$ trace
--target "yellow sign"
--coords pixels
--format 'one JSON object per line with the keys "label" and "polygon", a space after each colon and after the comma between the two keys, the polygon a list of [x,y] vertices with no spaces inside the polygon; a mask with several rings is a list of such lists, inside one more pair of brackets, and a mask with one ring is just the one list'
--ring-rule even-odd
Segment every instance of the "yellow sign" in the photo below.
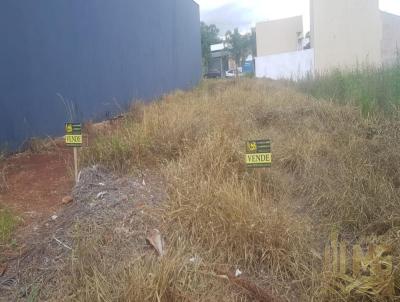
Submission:
{"label": "yellow sign", "polygon": [[267,168],[271,167],[272,161],[271,144],[271,140],[255,140],[253,141],[247,141],[246,146],[246,151],[245,160],[247,168]]}
{"label": "yellow sign", "polygon": [[246,154],[246,164],[250,165],[265,164],[271,164],[272,162],[272,154],[270,153],[256,153],[254,154]]}
{"label": "yellow sign", "polygon": [[72,146],[70,145],[78,146],[82,145],[82,135],[65,135],[65,141],[67,145]]}
{"label": "yellow sign", "polygon": [[82,145],[82,125],[79,123],[66,123],[65,126],[66,135],[65,136],[65,142],[68,147],[81,147]]}

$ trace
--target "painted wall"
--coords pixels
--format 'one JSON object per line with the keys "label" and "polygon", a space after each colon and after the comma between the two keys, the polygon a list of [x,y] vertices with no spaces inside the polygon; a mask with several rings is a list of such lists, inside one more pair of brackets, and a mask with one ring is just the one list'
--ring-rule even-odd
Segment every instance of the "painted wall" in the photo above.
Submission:
{"label": "painted wall", "polygon": [[258,23],[256,25],[257,49],[257,55],[260,57],[266,56],[274,54],[290,52],[298,50],[298,33],[303,33],[303,25],[302,16],[295,17],[277,20]]}
{"label": "painted wall", "polygon": [[384,64],[389,64],[394,63],[400,53],[400,16],[384,12],[381,12],[383,27],[382,52],[382,59]]}
{"label": "painted wall", "polygon": [[256,78],[268,78],[277,80],[280,79],[288,79],[297,80],[302,78],[309,74],[313,73],[314,65],[314,49],[307,49],[309,50],[298,51],[267,56],[261,57],[256,57]]}
{"label": "painted wall", "polygon": [[378,0],[311,0],[311,34],[312,38],[311,42],[315,52],[315,67],[318,72],[325,72],[337,67],[344,68],[351,68],[359,64],[368,64],[373,65],[382,63],[381,55],[382,23]]}
{"label": "painted wall", "polygon": [[67,107],[71,107],[75,113],[74,120],[79,121],[104,118],[126,108],[133,99],[149,100],[175,89],[188,89],[197,84],[201,77],[200,19],[198,6],[193,0],[148,0],[144,1],[126,0],[1,0],[0,8],[0,146],[18,147],[26,138],[33,136],[63,135],[63,123],[69,119]]}

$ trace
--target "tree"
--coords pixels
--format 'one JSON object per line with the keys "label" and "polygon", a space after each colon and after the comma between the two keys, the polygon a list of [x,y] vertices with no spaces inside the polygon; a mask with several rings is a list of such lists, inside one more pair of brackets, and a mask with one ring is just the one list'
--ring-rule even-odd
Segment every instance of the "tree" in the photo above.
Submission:
{"label": "tree", "polygon": [[249,41],[249,45],[250,51],[253,57],[253,60],[256,56],[257,58],[257,49],[256,32],[256,28],[252,28],[251,31],[251,33],[247,34],[247,37]]}
{"label": "tree", "polygon": [[226,34],[226,40],[230,53],[236,64],[236,68],[242,65],[249,54],[252,53],[252,48],[253,34],[247,34],[243,35],[239,33],[239,31],[236,27],[233,32],[229,31]]}
{"label": "tree", "polygon": [[208,66],[210,59],[211,53],[210,46],[221,42],[221,40],[218,35],[219,33],[219,29],[213,24],[209,25],[205,24],[207,23],[201,22],[201,40],[202,54],[203,66],[205,69],[209,67]]}

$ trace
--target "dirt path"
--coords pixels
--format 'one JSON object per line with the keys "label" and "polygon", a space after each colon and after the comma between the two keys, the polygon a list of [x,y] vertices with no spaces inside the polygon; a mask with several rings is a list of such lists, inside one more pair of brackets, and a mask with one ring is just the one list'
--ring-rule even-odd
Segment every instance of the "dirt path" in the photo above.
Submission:
{"label": "dirt path", "polygon": [[[146,237],[150,230],[157,227],[156,221],[147,212],[151,208],[159,204],[165,197],[164,188],[159,177],[144,171],[141,177],[121,177],[114,175],[102,167],[96,166],[81,170],[79,183],[72,189],[73,202],[62,207],[57,203],[50,202],[65,188],[60,184],[64,176],[60,173],[60,181],[56,181],[50,184],[58,187],[57,193],[51,193],[55,190],[40,191],[39,197],[49,197],[46,203],[39,202],[40,209],[36,210],[38,214],[24,230],[18,230],[15,235],[17,239],[17,247],[4,250],[2,256],[0,248],[0,267],[6,270],[0,271],[0,301],[33,301],[36,297],[38,301],[53,301],[56,296],[63,299],[74,292],[63,286],[63,276],[71,273],[69,258],[77,237],[75,226],[79,223],[81,232],[88,226],[87,231],[91,234],[82,235],[87,238],[93,235],[92,225],[96,228],[95,233],[100,235],[102,239],[110,245],[117,265],[120,258],[124,255],[131,257],[133,253],[143,253],[154,252],[146,242]],[[59,210],[54,218],[50,218],[48,209]],[[36,228],[28,227],[32,225],[33,221],[42,222]],[[48,172],[50,182],[57,174]],[[113,249],[119,241],[118,253]],[[21,209],[32,209],[23,204]],[[34,185],[46,185],[42,182]],[[50,208],[45,209],[47,203]]]}
{"label": "dirt path", "polygon": [[0,168],[5,171],[5,178],[7,187],[4,193],[0,193],[0,205],[4,205],[14,211],[22,220],[19,228],[27,229],[31,229],[43,221],[50,216],[55,214],[62,206],[61,202],[63,197],[70,194],[73,184],[73,180],[71,172],[71,151],[62,145],[62,143],[57,143],[57,146],[46,152],[35,154],[28,152],[12,156],[3,163]]}

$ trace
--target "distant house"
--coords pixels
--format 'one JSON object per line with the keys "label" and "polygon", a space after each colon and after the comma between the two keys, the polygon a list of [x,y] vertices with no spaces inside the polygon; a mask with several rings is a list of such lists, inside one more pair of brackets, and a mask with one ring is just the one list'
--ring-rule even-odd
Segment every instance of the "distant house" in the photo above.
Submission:
{"label": "distant house", "polygon": [[301,38],[303,31],[303,20],[302,16],[296,16],[296,17],[257,23],[256,26],[257,52],[257,56],[262,57],[282,53],[293,52],[299,50],[299,38]]}
{"label": "distant house", "polygon": [[379,66],[383,64],[392,64],[396,58],[400,44],[400,17],[379,11],[379,0],[311,0],[311,30],[309,35],[303,33],[302,17],[296,17],[273,21],[264,22],[256,24],[257,40],[256,77],[289,78],[295,79],[303,77],[308,74],[328,72],[336,68],[344,69],[367,65]]}
{"label": "distant house", "polygon": [[301,15],[295,17],[258,23],[256,25],[257,46],[256,73],[256,77],[266,77],[274,79],[287,78],[295,78],[303,77],[313,69],[314,57],[313,59],[314,51],[309,49],[305,50],[309,44],[309,38],[304,36],[303,31],[303,19]]}
{"label": "distant house", "polygon": [[223,76],[224,78],[226,70],[229,70],[229,63],[230,61],[229,56],[229,52],[225,43],[220,43],[216,44],[210,45],[211,57],[209,61],[208,71],[211,72],[219,72],[222,78]]}
{"label": "distant house", "polygon": [[223,43],[215,44],[210,46],[211,53],[211,57],[209,62],[208,69],[209,72],[218,72],[222,78],[227,76],[227,71],[229,75],[232,72],[236,73],[236,69],[241,73],[250,73],[250,74],[254,73],[254,67],[253,58],[250,54],[243,63],[243,66],[236,66],[236,62],[230,54],[229,49],[224,41]]}
{"label": "distant house", "polygon": [[392,64],[395,60],[400,59],[400,16],[392,14],[385,12],[381,12],[383,30],[382,43],[382,60],[384,64]]}

